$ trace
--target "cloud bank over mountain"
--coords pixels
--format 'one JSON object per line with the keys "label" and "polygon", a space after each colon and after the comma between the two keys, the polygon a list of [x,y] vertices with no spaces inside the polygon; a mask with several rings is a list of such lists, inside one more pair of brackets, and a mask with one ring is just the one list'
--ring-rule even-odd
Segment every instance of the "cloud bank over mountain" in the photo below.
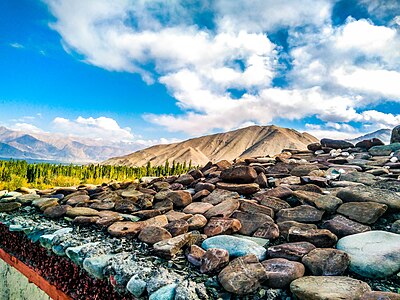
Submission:
{"label": "cloud bank over mountain", "polygon": [[60,34],[65,51],[80,54],[84,62],[112,71],[138,73],[147,84],[162,83],[175,99],[181,114],[155,114],[150,112],[142,116],[145,120],[165,127],[171,131],[182,131],[190,135],[199,135],[220,129],[227,130],[250,124],[268,124],[280,119],[305,121],[317,131],[355,134],[400,124],[400,116],[385,109],[385,103],[400,102],[400,33],[400,3],[396,1],[352,1],[351,7],[346,1],[321,0],[279,1],[268,0],[242,1],[219,0],[215,1],[113,1],[45,0],[56,20],[49,25]]}

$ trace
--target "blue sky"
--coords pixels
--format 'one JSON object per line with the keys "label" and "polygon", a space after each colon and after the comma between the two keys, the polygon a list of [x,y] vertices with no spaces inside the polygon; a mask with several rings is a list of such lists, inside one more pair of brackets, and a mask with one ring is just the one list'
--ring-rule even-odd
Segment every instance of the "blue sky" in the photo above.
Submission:
{"label": "blue sky", "polygon": [[348,137],[383,128],[390,128],[400,123],[400,5],[398,1],[362,0],[354,1],[313,0],[279,1],[269,0],[235,1],[224,0],[202,1],[121,0],[115,1],[41,0],[0,1],[0,125],[22,130],[66,134],[115,142],[127,141],[144,146],[257,124],[264,125],[275,124],[309,132],[317,136]]}

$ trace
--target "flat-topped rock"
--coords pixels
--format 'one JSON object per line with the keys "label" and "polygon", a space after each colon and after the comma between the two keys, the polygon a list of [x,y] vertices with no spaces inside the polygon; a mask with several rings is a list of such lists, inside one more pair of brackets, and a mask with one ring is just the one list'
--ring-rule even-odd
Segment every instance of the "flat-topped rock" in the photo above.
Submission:
{"label": "flat-topped rock", "polygon": [[371,278],[380,278],[390,276],[400,271],[400,235],[398,234],[382,231],[371,231],[343,237],[339,240],[336,248],[345,252],[350,256],[350,270],[360,275]]}
{"label": "flat-topped rock", "polygon": [[337,241],[337,237],[333,233],[328,230],[324,229],[308,229],[304,230],[297,227],[293,227],[289,229],[288,238],[288,242],[297,242],[306,241],[311,243],[317,247],[322,248],[327,248],[331,247],[335,245]]}
{"label": "flat-topped rock", "polygon": [[239,198],[239,194],[236,192],[234,192],[222,189],[215,189],[214,191],[209,194],[209,195],[202,199],[202,202],[205,202],[214,205],[216,205],[224,201],[225,200],[236,198]]}
{"label": "flat-topped rock", "polygon": [[240,204],[238,200],[236,199],[228,199],[216,205],[205,212],[204,215],[207,219],[209,219],[213,217],[224,217],[226,218],[231,216],[235,210],[239,208]]}
{"label": "flat-topped rock", "polygon": [[337,209],[337,213],[341,214],[351,219],[364,224],[372,224],[376,222],[379,218],[381,216],[385,213],[387,209],[387,205],[374,202],[348,202],[343,204]]}
{"label": "flat-topped rock", "polygon": [[216,218],[214,217],[210,219],[210,220],[204,228],[204,233],[209,237],[210,237],[222,234],[231,234],[240,230],[242,226],[240,221],[236,219],[232,218]]}
{"label": "flat-topped rock", "polygon": [[344,188],[339,191],[336,196],[343,200],[345,202],[375,202],[387,205],[391,209],[396,211],[400,211],[400,195],[392,191],[382,189],[363,186],[356,186],[352,187]]}
{"label": "flat-topped rock", "polygon": [[308,242],[295,242],[293,243],[287,243],[274,246],[268,248],[268,255],[273,258],[283,258],[294,261],[301,261],[304,255],[308,254],[308,253],[316,248],[314,245]]}
{"label": "flat-topped rock", "polygon": [[84,207],[73,207],[69,209],[68,209],[66,213],[67,216],[73,218],[79,216],[98,216],[99,212],[96,210],[90,208]]}
{"label": "flat-topped rock", "polygon": [[216,185],[217,188],[226,190],[239,193],[240,194],[244,195],[253,194],[259,191],[260,189],[259,185],[256,183],[238,184],[232,183],[218,182]]}
{"label": "flat-topped rock", "polygon": [[364,293],[372,291],[367,283],[352,278],[341,276],[307,276],[294,280],[290,285],[290,290],[299,300],[329,300],[327,299],[359,300]]}
{"label": "flat-topped rock", "polygon": [[280,210],[277,214],[277,222],[290,221],[294,221],[308,223],[312,223],[321,221],[324,211],[319,210],[311,206],[307,205],[302,205],[292,208],[284,209]]}
{"label": "flat-topped rock", "polygon": [[[267,226],[269,225],[278,228],[275,224],[273,219],[267,215],[263,214],[255,213],[250,213],[239,211],[235,211],[237,212],[233,213],[232,217],[239,220],[242,226],[239,232],[241,234],[250,236],[254,234],[259,228],[265,224]],[[279,229],[278,231],[278,236],[279,234]]]}
{"label": "flat-topped rock", "polygon": [[329,230],[339,237],[339,238],[342,237],[350,235],[364,232],[372,230],[370,229],[372,228],[368,226],[354,221],[340,215],[335,215],[332,219],[328,220],[323,223],[322,227]]}
{"label": "flat-topped rock", "polygon": [[321,210],[323,210],[329,213],[333,214],[339,206],[343,203],[342,200],[332,195],[322,195],[314,192],[304,191],[299,190],[293,192],[293,196],[299,199],[299,201],[303,204],[305,204],[313,206]]}

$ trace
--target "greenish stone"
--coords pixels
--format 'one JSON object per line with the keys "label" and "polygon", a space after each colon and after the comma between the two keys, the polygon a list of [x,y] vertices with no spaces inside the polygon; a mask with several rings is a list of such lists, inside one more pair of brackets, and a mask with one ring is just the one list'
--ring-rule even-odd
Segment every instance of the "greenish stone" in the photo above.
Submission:
{"label": "greenish stone", "polygon": [[398,150],[400,150],[400,143],[392,143],[394,144],[379,146],[375,146],[369,149],[369,153],[374,156],[387,156],[394,152]]}
{"label": "greenish stone", "polygon": [[140,279],[139,279],[134,276],[129,281],[127,285],[127,290],[136,297],[140,298],[139,297],[144,293],[146,287],[146,283],[144,280]]}
{"label": "greenish stone", "polygon": [[16,202],[10,202],[8,203],[0,203],[0,212],[11,212],[16,210],[20,208],[21,206],[21,204]]}
{"label": "greenish stone", "polygon": [[207,239],[202,243],[202,248],[206,250],[213,248],[225,249],[229,252],[229,256],[232,258],[244,256],[251,254],[255,254],[260,261],[264,260],[266,257],[266,249],[255,242],[248,239],[240,238],[232,236],[226,235],[215,236]]}
{"label": "greenish stone", "polygon": [[16,197],[16,201],[22,204],[28,204],[35,200],[40,199],[40,196],[36,194],[26,194]]}
{"label": "greenish stone", "polygon": [[350,256],[350,264],[349,269],[353,272],[365,277],[374,278],[384,278],[395,274],[400,271],[400,235],[384,231],[371,231],[343,237],[338,242],[336,248],[345,252]]}
{"label": "greenish stone", "polygon": [[65,254],[76,264],[81,266],[85,258],[85,255],[82,250],[85,248],[90,248],[95,247],[100,243],[96,242],[94,243],[89,243],[78,246],[72,247],[70,247],[65,250]]}
{"label": "greenish stone", "polygon": [[234,234],[233,236],[240,238],[249,240],[254,242],[263,247],[264,247],[268,246],[269,242],[269,239],[254,237],[247,236],[238,234]]}
{"label": "greenish stone", "polygon": [[50,250],[51,249],[53,245],[53,241],[55,237],[60,236],[61,236],[70,232],[74,229],[70,228],[64,228],[59,230],[58,230],[51,234],[42,235],[39,239],[40,244],[45,248]]}
{"label": "greenish stone", "polygon": [[172,300],[174,299],[177,285],[175,284],[169,284],[159,289],[150,295],[149,300]]}
{"label": "greenish stone", "polygon": [[84,259],[83,263],[83,267],[89,274],[98,279],[104,279],[104,275],[103,272],[104,268],[110,264],[110,260],[115,256],[113,255],[99,255],[101,256],[97,256]]}

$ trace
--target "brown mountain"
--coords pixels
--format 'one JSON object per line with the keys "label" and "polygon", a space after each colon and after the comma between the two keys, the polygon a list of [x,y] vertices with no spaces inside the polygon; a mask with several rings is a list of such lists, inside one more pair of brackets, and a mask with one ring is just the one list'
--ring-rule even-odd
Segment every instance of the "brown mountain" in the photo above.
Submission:
{"label": "brown mountain", "polygon": [[177,143],[152,146],[125,156],[117,157],[106,160],[103,164],[134,166],[141,166],[146,164],[150,161],[152,165],[159,165],[164,164],[166,160],[180,162],[188,162],[191,160],[193,165],[204,165],[209,161],[216,161],[224,159],[231,161],[239,157],[247,157],[269,155],[273,155],[279,153],[286,148],[305,149],[308,144],[319,141],[308,133],[300,133],[293,129],[283,128],[272,125],[273,126],[252,126],[224,133],[219,133],[191,139]]}

